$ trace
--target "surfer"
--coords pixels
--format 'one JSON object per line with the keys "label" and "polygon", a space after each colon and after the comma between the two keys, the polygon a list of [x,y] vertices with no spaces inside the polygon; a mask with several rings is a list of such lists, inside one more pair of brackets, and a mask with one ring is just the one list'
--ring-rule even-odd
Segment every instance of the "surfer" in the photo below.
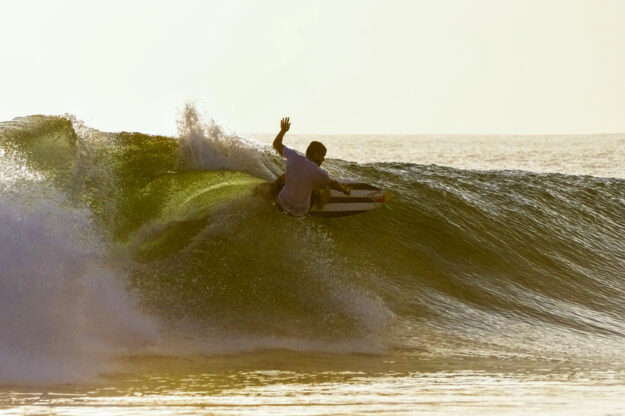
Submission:
{"label": "surfer", "polygon": [[294,150],[283,145],[282,141],[290,126],[290,120],[287,116],[281,120],[281,128],[272,145],[278,153],[286,159],[287,164],[286,173],[277,179],[273,185],[277,193],[277,205],[283,212],[295,216],[302,216],[307,214],[311,204],[311,193],[316,192],[323,193],[322,187],[330,187],[349,195],[349,188],[330,178],[326,170],[320,167],[325,158],[327,149],[321,142],[313,141],[308,146],[305,157]]}

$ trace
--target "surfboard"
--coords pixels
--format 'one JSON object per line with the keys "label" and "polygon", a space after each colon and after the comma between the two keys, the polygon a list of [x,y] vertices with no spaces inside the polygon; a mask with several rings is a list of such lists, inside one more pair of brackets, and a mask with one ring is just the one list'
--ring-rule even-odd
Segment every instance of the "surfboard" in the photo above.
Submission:
{"label": "surfboard", "polygon": [[346,184],[350,189],[350,195],[347,195],[337,190],[331,189],[323,193],[320,201],[315,201],[309,211],[309,215],[316,216],[334,217],[351,215],[363,213],[378,207],[382,205],[391,198],[389,194],[373,186],[363,183],[354,183],[350,184]]}
{"label": "surfboard", "polygon": [[[307,215],[331,217],[345,216],[363,213],[369,211],[382,205],[390,199],[390,195],[380,189],[368,184],[362,183],[347,183],[350,189],[350,196],[339,191],[330,188],[312,195],[312,205]],[[271,201],[275,204],[277,203],[277,195],[280,188],[271,182],[266,182],[255,187],[254,194],[262,197]]]}

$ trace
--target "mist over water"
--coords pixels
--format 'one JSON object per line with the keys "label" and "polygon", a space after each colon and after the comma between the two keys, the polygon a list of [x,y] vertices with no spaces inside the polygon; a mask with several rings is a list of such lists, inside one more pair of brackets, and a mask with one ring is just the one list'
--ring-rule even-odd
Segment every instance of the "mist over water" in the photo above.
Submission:
{"label": "mist over water", "polygon": [[[231,354],[246,362],[253,351],[317,354],[408,354],[439,370],[458,360],[488,360],[489,366],[557,360],[600,368],[623,365],[625,297],[625,187],[620,136],[593,137],[598,149],[582,138],[527,138],[389,137],[384,148],[377,137],[321,137],[330,150],[324,166],[333,177],[372,184],[393,193],[392,201],[369,213],[336,219],[287,217],[253,192],[255,186],[284,172],[284,164],[268,145],[268,138],[243,138],[201,118],[191,106],[181,116],[178,138],[97,131],[70,117],[31,116],[0,124],[0,371],[0,383],[56,383],[89,380],[115,368],[115,357],[196,357],[208,354]],[[311,136],[293,136],[286,141],[302,151]],[[394,360],[403,372],[416,371],[411,361]],[[520,142],[529,148],[518,160],[510,159]],[[548,153],[566,141],[571,147]]]}

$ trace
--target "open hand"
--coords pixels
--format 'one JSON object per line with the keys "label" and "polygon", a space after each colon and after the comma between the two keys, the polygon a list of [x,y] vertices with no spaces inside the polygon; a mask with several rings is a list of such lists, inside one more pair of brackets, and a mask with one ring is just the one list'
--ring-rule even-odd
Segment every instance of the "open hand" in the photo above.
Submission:
{"label": "open hand", "polygon": [[286,132],[289,130],[290,126],[290,118],[288,117],[286,117],[281,120],[281,132]]}

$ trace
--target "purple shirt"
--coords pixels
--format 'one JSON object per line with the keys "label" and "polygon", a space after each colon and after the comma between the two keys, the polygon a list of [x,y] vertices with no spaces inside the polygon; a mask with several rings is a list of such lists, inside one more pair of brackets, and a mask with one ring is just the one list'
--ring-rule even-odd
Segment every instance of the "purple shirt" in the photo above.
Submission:
{"label": "purple shirt", "polygon": [[328,173],[316,164],[294,150],[284,146],[282,155],[286,158],[287,164],[285,184],[278,196],[278,204],[288,213],[295,216],[302,216],[307,214],[310,206],[310,199],[312,191],[315,187],[329,183],[330,179]]}

